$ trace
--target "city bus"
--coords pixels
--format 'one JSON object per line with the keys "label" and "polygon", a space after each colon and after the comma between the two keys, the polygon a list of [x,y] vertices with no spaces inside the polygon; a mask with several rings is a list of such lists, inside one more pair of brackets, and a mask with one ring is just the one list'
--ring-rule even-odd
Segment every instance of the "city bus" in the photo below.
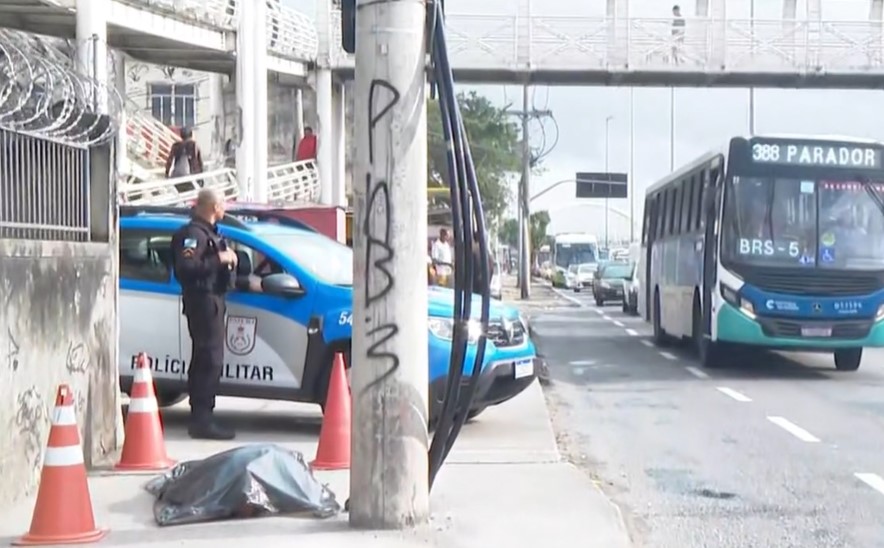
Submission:
{"label": "city bus", "polygon": [[647,189],[641,244],[639,312],[652,325],[655,342],[661,346],[675,339],[692,339],[703,367],[716,367],[729,346],[737,345],[778,350],[824,352],[833,354],[837,371],[856,371],[861,364],[863,348],[884,346],[884,183],[884,143],[840,137],[783,136],[733,137],[725,148],[704,155]]}
{"label": "city bus", "polygon": [[552,247],[553,281],[554,287],[564,287],[566,283],[566,274],[569,266],[578,264],[597,263],[600,258],[598,239],[595,235],[581,233],[556,234]]}

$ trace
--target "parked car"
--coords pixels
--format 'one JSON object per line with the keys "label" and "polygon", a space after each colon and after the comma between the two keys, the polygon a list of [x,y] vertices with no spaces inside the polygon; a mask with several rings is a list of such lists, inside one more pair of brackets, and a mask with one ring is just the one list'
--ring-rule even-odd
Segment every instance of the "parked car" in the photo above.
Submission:
{"label": "parked car", "polygon": [[[231,207],[218,228],[238,255],[237,278],[237,288],[227,296],[225,361],[219,395],[316,403],[324,405],[334,354],[340,352],[349,368],[353,289],[353,262],[352,249],[293,220],[271,214]],[[187,209],[120,207],[120,381],[123,391],[131,390],[137,354],[147,352],[162,407],[171,405],[186,398],[187,364],[190,360],[191,342],[182,308],[179,286],[174,276],[170,244],[173,233],[190,220]],[[512,398],[531,384],[538,370],[535,348],[524,321],[517,309],[493,302],[485,357],[479,369],[481,381],[469,414],[474,417],[488,407]],[[438,417],[447,380],[451,350],[454,293],[450,288],[430,287],[427,305],[430,418]],[[473,375],[477,339],[481,333],[479,296],[475,296],[464,375]]]}
{"label": "parked car", "polygon": [[623,281],[632,278],[632,271],[629,263],[617,262],[607,262],[596,271],[595,282],[592,287],[594,300],[598,306],[603,306],[606,302],[614,300],[621,301],[624,290]]}
{"label": "parked car", "polygon": [[493,271],[490,283],[490,293],[491,297],[498,300],[502,299],[502,287],[501,270],[499,261],[495,261],[493,264]]}
{"label": "parked car", "polygon": [[640,285],[638,271],[638,263],[633,262],[632,265],[632,272],[630,278],[623,282],[624,288],[622,302],[622,311],[627,314],[634,315],[638,315],[638,293]]}
{"label": "parked car", "polygon": [[585,263],[576,266],[574,277],[574,283],[572,284],[572,288],[575,292],[579,292],[585,288],[591,288],[594,283],[594,275],[598,268],[598,263]]}

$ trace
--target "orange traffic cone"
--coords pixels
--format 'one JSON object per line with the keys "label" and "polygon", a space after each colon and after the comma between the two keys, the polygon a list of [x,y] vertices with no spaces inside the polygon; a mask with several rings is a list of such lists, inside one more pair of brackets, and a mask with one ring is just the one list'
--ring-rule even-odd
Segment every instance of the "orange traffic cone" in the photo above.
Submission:
{"label": "orange traffic cone", "polygon": [[74,408],[72,390],[66,385],[60,385],[58,391],[43,466],[36,503],[29,532],[12,545],[37,545],[84,544],[98,541],[106,535],[108,531],[96,528]]}
{"label": "orange traffic cone", "polygon": [[346,469],[350,468],[351,444],[351,398],[342,355],[337,352],[330,379],[326,401],[324,416],[315,460],[311,464],[312,468],[318,470],[333,470]]}
{"label": "orange traffic cone", "polygon": [[122,471],[146,470],[161,470],[170,468],[176,462],[167,456],[160,417],[151,374],[146,355],[142,352],[137,358],[125,426],[125,439],[120,461],[114,469]]}

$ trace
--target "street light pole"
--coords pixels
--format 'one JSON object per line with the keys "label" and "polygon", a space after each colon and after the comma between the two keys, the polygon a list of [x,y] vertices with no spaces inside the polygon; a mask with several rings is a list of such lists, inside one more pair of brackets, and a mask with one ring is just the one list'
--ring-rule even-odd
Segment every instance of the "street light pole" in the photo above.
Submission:
{"label": "street light pole", "polygon": [[670,172],[674,171],[675,163],[675,89],[673,86],[670,90]]}
{"label": "street light pole", "polygon": [[[749,132],[750,136],[755,134],[755,87],[750,87],[749,92]],[[755,31],[755,0],[750,0],[750,21],[751,49],[754,57],[756,40]]]}
{"label": "street light pole", "polygon": [[[605,173],[609,173],[609,135],[610,123],[614,117],[610,115],[605,118]],[[609,218],[609,199],[606,195],[604,204],[605,206],[605,248],[609,249],[609,226],[608,222]]]}
{"label": "street light pole", "polygon": [[635,207],[635,170],[634,166],[635,148],[635,122],[634,109],[635,103],[634,92],[634,88],[630,86],[630,126],[629,149],[630,164],[628,178],[628,191],[630,203],[629,215],[630,229],[630,243],[635,240],[635,225],[634,221]]}

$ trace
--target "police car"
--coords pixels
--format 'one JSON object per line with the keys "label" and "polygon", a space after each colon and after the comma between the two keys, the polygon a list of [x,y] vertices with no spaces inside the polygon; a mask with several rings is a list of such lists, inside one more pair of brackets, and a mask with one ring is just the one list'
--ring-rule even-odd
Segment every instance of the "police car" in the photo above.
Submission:
{"label": "police car", "polygon": [[[284,400],[324,404],[334,353],[343,352],[348,368],[352,318],[352,249],[288,217],[259,210],[228,208],[227,215],[218,227],[238,257],[238,288],[227,295],[225,362],[219,395]],[[189,221],[189,210],[183,208],[120,206],[120,377],[122,390],[129,393],[137,354],[147,352],[161,406],[173,405],[186,397],[186,372],[192,349],[182,308],[179,286],[173,275],[170,244],[173,233]],[[494,302],[492,306],[480,383],[469,415],[475,416],[487,407],[511,399],[531,384],[539,368],[526,323],[516,309]],[[428,300],[430,405],[431,417],[439,414],[448,372],[452,332],[453,290],[431,286]],[[473,324],[464,375],[471,374],[480,327],[478,320]],[[478,318],[480,301],[477,296],[473,308]]]}

